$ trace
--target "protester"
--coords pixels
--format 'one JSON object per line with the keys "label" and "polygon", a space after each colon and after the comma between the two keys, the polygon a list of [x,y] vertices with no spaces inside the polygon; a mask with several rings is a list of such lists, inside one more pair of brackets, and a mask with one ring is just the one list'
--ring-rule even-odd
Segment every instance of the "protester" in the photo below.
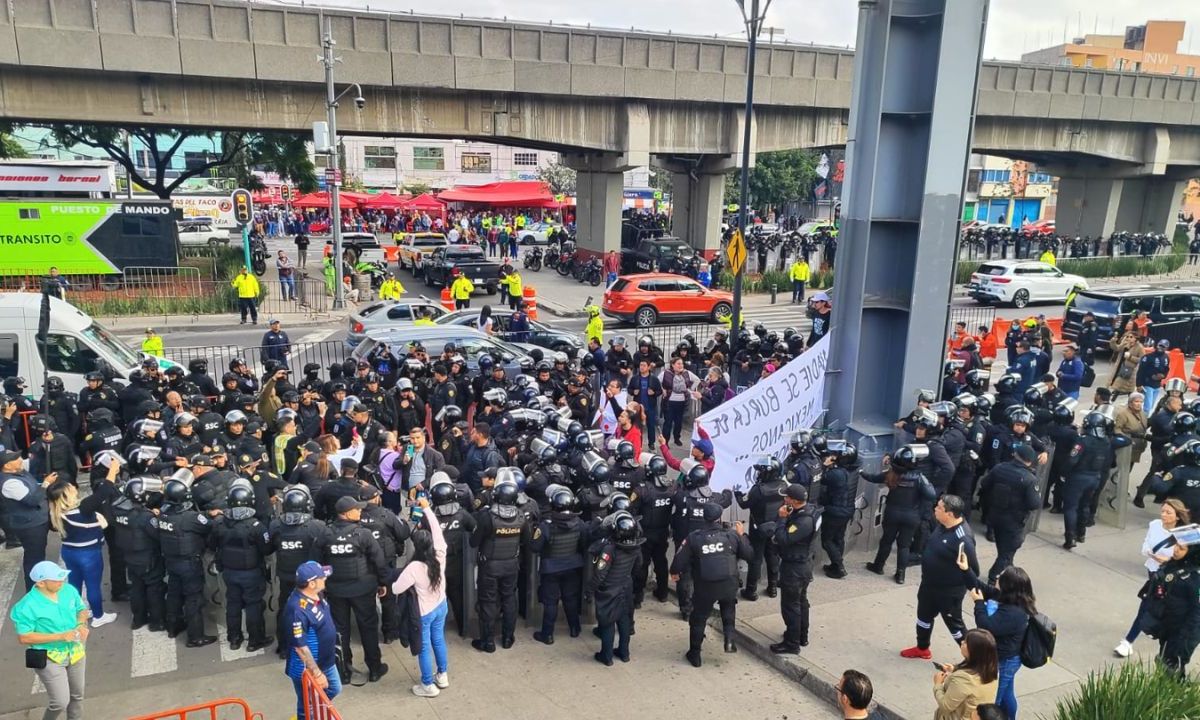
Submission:
{"label": "protester", "polygon": [[[1141,552],[1148,577],[1152,579],[1162,565],[1172,559],[1173,547],[1173,537],[1170,530],[1190,523],[1191,519],[1189,511],[1179,499],[1169,498],[1161,505],[1159,518],[1150,521],[1142,546]],[[1146,598],[1142,598],[1129,631],[1114,650],[1114,654],[1123,658],[1129,657],[1132,652],[1132,646],[1141,632],[1141,621],[1147,606]]]}
{"label": "protester", "polygon": [[449,687],[448,664],[444,630],[448,609],[446,582],[447,545],[440,523],[434,520],[428,500],[421,498],[417,505],[424,511],[421,517],[422,526],[411,535],[415,554],[392,585],[393,594],[400,595],[412,588],[416,591],[422,627],[419,661],[421,676],[420,683],[412,687],[413,694],[419,697],[437,697],[440,691]]}
{"label": "protester", "polygon": [[46,691],[48,703],[42,720],[56,720],[65,710],[68,720],[84,720],[83,709],[86,665],[85,645],[90,632],[87,623],[89,612],[77,590],[66,582],[70,572],[49,561],[36,563],[27,576],[32,585],[26,595],[14,605],[10,613],[19,643],[26,646],[26,666],[32,668]]}
{"label": "protester", "polygon": [[942,669],[933,675],[933,695],[936,703],[935,720],[969,720],[975,708],[982,703],[992,703],[995,699],[998,682],[996,642],[987,630],[974,629],[967,632],[960,643],[963,661],[956,665],[942,664]]}

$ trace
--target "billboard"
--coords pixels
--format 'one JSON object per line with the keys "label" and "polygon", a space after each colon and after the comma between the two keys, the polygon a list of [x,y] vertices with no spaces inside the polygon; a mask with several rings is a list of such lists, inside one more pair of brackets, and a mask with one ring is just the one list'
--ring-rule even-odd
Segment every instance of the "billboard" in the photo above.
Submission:
{"label": "billboard", "polygon": [[173,206],[182,212],[182,219],[192,219],[205,218],[211,220],[217,228],[234,228],[239,227],[233,213],[234,207],[230,195],[176,195],[171,198]]}

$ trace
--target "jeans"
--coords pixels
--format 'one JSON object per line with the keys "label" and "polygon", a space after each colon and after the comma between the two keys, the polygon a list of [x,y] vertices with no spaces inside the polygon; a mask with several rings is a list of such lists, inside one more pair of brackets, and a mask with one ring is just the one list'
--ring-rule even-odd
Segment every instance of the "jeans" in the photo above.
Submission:
{"label": "jeans", "polygon": [[1161,388],[1148,385],[1142,387],[1142,391],[1144,396],[1144,408],[1154,409],[1158,395],[1161,391]]}
{"label": "jeans", "polygon": [[46,689],[48,700],[47,708],[42,716],[43,720],[54,720],[60,716],[65,708],[67,720],[80,720],[84,717],[83,706],[85,687],[85,668],[86,658],[81,658],[79,661],[69,666],[48,661],[45,668],[34,671]]}
{"label": "jeans", "polygon": [[792,302],[795,303],[803,302],[805,291],[805,281],[799,280],[792,280]]}
{"label": "jeans", "polygon": [[1016,720],[1018,707],[1015,692],[1015,675],[1022,666],[1019,654],[999,661],[999,672],[996,702],[1007,713],[1006,717],[1010,720]]}
{"label": "jeans", "polygon": [[[328,686],[324,691],[330,701],[340,694],[342,687],[340,675],[335,664],[321,671],[328,680]],[[311,718],[307,718],[304,711],[304,692],[302,682],[302,677],[295,677],[293,681],[297,699],[297,708],[296,719],[301,720],[316,720],[327,716],[323,713],[314,713]]]}
{"label": "jeans", "polygon": [[254,323],[257,323],[258,315],[255,298],[238,298],[239,310],[242,323],[245,323],[248,314]]}
{"label": "jeans", "polygon": [[422,644],[418,660],[421,673],[421,682],[425,685],[430,685],[434,683],[434,663],[436,658],[436,672],[445,673],[448,669],[448,661],[444,633],[444,629],[448,611],[448,603],[444,598],[437,608],[422,616]]}
{"label": "jeans", "polygon": [[282,291],[282,300],[294,300],[296,296],[295,283],[294,277],[290,275],[286,276],[281,275],[279,278]]}
{"label": "jeans", "polygon": [[61,549],[61,557],[70,573],[67,580],[82,596],[86,584],[86,598],[93,617],[98,618],[104,614],[103,605],[102,582],[104,564],[102,546],[98,545],[80,548],[63,545]]}
{"label": "jeans", "polygon": [[664,413],[664,418],[661,432],[669,441],[673,436],[678,442],[681,437],[683,426],[684,415],[687,404],[687,400],[672,401],[668,400],[665,404]]}

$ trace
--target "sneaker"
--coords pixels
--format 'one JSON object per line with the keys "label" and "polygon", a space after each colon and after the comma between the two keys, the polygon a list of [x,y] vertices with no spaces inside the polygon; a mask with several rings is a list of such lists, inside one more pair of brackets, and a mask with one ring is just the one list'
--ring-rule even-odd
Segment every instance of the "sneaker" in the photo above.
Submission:
{"label": "sneaker", "polygon": [[114,612],[107,612],[101,616],[93,619],[91,623],[91,628],[98,628],[113,622],[117,619],[118,615]]}
{"label": "sneaker", "polygon": [[435,674],[435,685],[440,689],[445,689],[449,687],[449,682],[448,673],[444,672]]}
{"label": "sneaker", "polygon": [[914,646],[900,651],[900,657],[911,659],[918,659],[931,660],[932,654],[928,648],[923,649],[918,646]]}
{"label": "sneaker", "polygon": [[1123,638],[1114,650],[1114,654],[1119,657],[1127,658],[1131,655],[1132,649],[1132,644]]}
{"label": "sneaker", "polygon": [[426,685],[418,683],[412,686],[412,692],[415,696],[427,698],[436,697],[441,693],[437,685]]}

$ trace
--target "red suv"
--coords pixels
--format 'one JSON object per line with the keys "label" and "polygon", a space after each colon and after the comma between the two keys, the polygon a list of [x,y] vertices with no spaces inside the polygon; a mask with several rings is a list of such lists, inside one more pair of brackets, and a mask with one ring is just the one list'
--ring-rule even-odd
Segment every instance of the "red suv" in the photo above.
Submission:
{"label": "red suv", "polygon": [[693,319],[707,319],[714,323],[725,321],[732,315],[732,295],[725,291],[708,289],[688,277],[666,273],[648,273],[620,277],[604,294],[602,308],[605,315],[643,327],[655,326],[660,317],[674,320]]}

